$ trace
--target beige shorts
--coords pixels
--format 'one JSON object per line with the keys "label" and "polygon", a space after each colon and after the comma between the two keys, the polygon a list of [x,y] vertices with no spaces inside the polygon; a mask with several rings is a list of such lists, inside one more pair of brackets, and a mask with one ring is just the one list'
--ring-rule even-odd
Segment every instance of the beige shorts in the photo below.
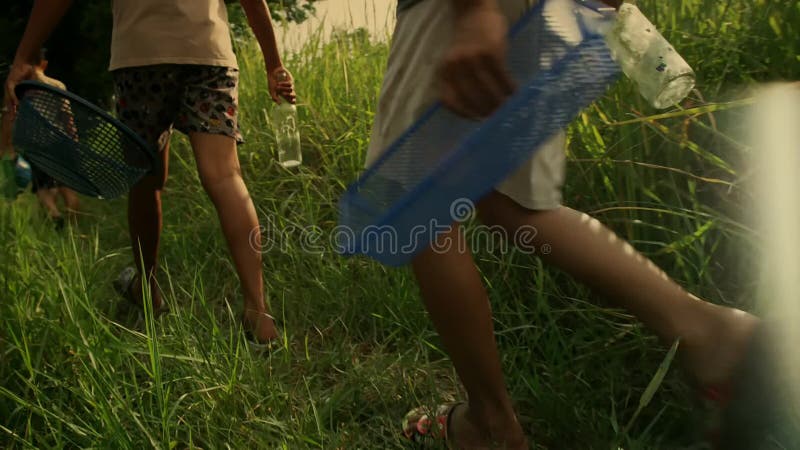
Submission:
{"label": "beige shorts", "polygon": [[[453,16],[451,2],[439,0],[427,0],[399,13],[367,155],[367,166],[371,165],[384,151],[438,99],[435,76],[438,64],[449,45],[453,28]],[[554,136],[531,158],[495,188],[525,208],[536,210],[555,209],[561,205],[565,168],[565,135],[563,131]],[[536,1],[528,0],[500,0],[511,25]]]}

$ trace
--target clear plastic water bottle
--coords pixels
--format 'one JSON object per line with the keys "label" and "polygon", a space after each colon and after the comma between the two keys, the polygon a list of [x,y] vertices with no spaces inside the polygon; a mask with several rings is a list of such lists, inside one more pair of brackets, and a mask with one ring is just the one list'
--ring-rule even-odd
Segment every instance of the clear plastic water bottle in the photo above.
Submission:
{"label": "clear plastic water bottle", "polygon": [[[300,137],[298,127],[296,106],[285,100],[273,108],[271,120],[276,138],[278,154],[278,161],[281,166],[288,168],[299,166],[302,162],[302,156],[300,142]],[[279,72],[278,77],[279,81],[288,81],[288,74],[285,72]]]}
{"label": "clear plastic water bottle", "polygon": [[653,24],[646,18],[636,6],[626,3],[620,6],[615,23],[605,35],[605,39],[613,57],[627,77],[634,81],[638,86],[640,93],[650,104],[659,109],[667,108],[683,100],[695,86],[695,75],[692,69],[657,30]]}

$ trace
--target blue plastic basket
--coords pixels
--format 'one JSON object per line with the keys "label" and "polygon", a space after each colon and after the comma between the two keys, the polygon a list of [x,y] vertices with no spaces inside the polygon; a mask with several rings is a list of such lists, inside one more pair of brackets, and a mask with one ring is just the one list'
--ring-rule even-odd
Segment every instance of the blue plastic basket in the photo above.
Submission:
{"label": "blue plastic basket", "polygon": [[614,20],[614,15],[597,2],[572,0],[544,0],[525,15],[510,31],[508,62],[512,75],[521,87],[494,115],[481,123],[457,116],[437,103],[400,137],[390,147],[356,182],[349,186],[339,203],[340,221],[336,237],[339,252],[346,255],[363,254],[389,266],[403,265],[429,245],[443,226],[449,226],[460,213],[454,210],[465,199],[476,202],[533,155],[540,146],[570,123],[579,112],[603,94],[620,73],[599,31]]}
{"label": "blue plastic basket", "polygon": [[126,194],[139,179],[152,170],[157,162],[155,149],[145,143],[141,138],[111,115],[76,95],[39,82],[27,81],[19,84],[15,90],[20,101],[14,125],[13,138],[14,147],[33,165],[64,185],[84,195],[102,198],[113,198]]}

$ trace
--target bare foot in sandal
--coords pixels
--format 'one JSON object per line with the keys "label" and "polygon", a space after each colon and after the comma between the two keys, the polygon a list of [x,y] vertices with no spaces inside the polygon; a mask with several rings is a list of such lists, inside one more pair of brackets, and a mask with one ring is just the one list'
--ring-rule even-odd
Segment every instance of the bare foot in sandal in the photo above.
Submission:
{"label": "bare foot in sandal", "polygon": [[431,416],[422,408],[415,409],[407,414],[403,425],[403,433],[406,438],[417,443],[434,443],[438,441],[445,441],[447,448],[462,450],[487,450],[491,449],[520,450],[528,449],[528,442],[515,416],[504,418],[499,415],[488,415],[481,417],[474,413],[466,403],[456,403],[452,404],[440,405]]}
{"label": "bare foot in sandal", "polygon": [[[141,277],[133,267],[126,267],[119,275],[113,284],[115,289],[119,295],[126,299],[130,303],[139,309],[143,309],[144,303],[144,298],[142,286]],[[151,283],[151,302],[154,315],[158,316],[168,311],[161,297],[160,290],[153,279]]]}
{"label": "bare foot in sandal", "polygon": [[780,344],[787,337],[779,329],[788,325],[774,322],[758,323],[756,329],[748,329],[747,341],[737,358],[735,367],[720,381],[704,385],[701,394],[713,418],[706,430],[708,440],[714,449],[725,450],[749,450],[759,448],[779,449],[800,449],[800,419],[797,415],[794,392],[797,378],[792,369],[785,362],[794,356],[794,352],[783,350],[794,347]]}
{"label": "bare foot in sandal", "polygon": [[258,344],[266,344],[276,340],[279,336],[276,324],[273,317],[269,314],[263,311],[259,311],[250,309],[245,309],[242,318],[242,322],[248,339]]}
{"label": "bare foot in sandal", "polygon": [[695,383],[701,386],[717,385],[729,382],[736,368],[744,357],[754,332],[760,324],[761,320],[750,314],[734,309],[709,304],[706,308],[710,311],[703,323],[703,327],[698,327],[692,332],[687,332],[685,336],[681,338],[680,349],[681,358],[685,369]]}

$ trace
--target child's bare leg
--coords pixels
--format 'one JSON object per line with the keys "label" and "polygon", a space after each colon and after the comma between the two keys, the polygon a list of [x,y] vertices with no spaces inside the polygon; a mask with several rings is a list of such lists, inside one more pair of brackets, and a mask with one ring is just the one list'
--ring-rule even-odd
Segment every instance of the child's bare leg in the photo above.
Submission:
{"label": "child's bare leg", "polygon": [[677,338],[681,338],[682,356],[690,373],[702,384],[725,382],[743,354],[744,347],[758,321],[755,317],[740,311],[705,302],[685,291],[650,261],[596,220],[585,214],[565,207],[549,211],[532,211],[522,207],[505,195],[496,192],[489,195],[479,203],[479,210],[483,221],[488,224],[503,226],[513,237],[513,232],[523,226],[534,226],[538,232],[532,245],[550,244],[552,251],[543,258],[605,296],[616,305],[626,309],[656,333],[665,343],[670,344]]}
{"label": "child's bare leg", "polygon": [[58,208],[57,203],[57,189],[53,188],[41,188],[36,191],[37,199],[47,214],[49,218],[56,219],[61,217],[61,213]]}
{"label": "child's bare leg", "polygon": [[[149,282],[153,308],[158,310],[162,305],[162,300],[157,286],[156,275],[158,253],[160,237],[162,229],[162,221],[161,192],[167,179],[169,147],[167,143],[161,152],[162,164],[162,172],[158,174],[149,174],[142,178],[130,191],[128,201],[128,218],[129,230],[136,268],[140,276],[147,277]],[[143,297],[141,282],[135,282],[132,286],[134,301],[141,302]],[[144,273],[141,272],[144,267]]]}
{"label": "child's bare leg", "polygon": [[482,444],[486,446],[492,439],[506,444],[508,449],[527,449],[524,436],[514,414],[504,381],[499,356],[494,337],[490,306],[487,295],[469,249],[465,248],[463,234],[458,226],[441,238],[452,243],[445,252],[434,251],[430,248],[416,257],[412,264],[426,307],[464,386],[468,393],[469,405],[453,412],[451,433],[457,444],[456,448],[469,448]]}
{"label": "child's bare leg", "polygon": [[64,202],[66,211],[68,215],[73,216],[77,215],[79,211],[80,202],[77,194],[71,189],[64,187],[59,187],[58,190]]}
{"label": "child's bare leg", "polygon": [[245,324],[259,342],[266,342],[277,337],[277,330],[273,321],[268,315],[265,304],[262,275],[262,257],[258,248],[253,248],[253,242],[260,242],[260,235],[255,237],[252,233],[258,233],[259,224],[254,205],[242,178],[236,147],[235,139],[227,136],[204,133],[191,133],[190,137],[202,185],[214,204],[243,289],[244,299],[244,318]]}

